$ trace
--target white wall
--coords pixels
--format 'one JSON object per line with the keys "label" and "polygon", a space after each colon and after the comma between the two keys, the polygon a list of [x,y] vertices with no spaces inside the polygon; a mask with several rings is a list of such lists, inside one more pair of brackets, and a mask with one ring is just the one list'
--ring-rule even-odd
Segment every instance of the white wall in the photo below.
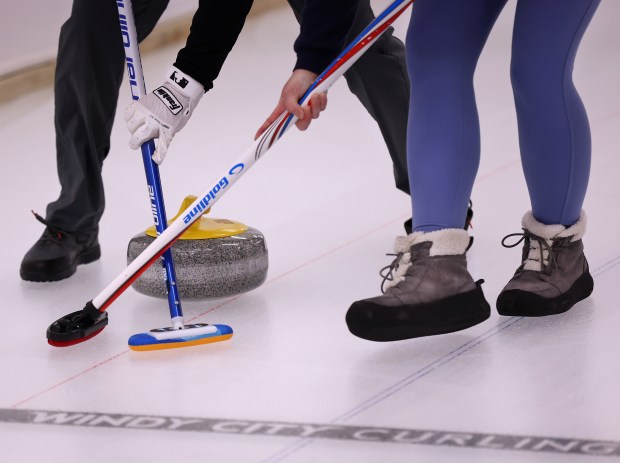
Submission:
{"label": "white wall", "polygon": [[[0,17],[0,76],[8,73],[55,57],[57,52],[58,40],[60,28],[71,12],[72,0],[20,0],[11,2],[3,7],[3,13]],[[192,13],[197,8],[197,0],[170,0],[170,4],[161,21]],[[112,0],[89,0],[93,1],[114,1]]]}

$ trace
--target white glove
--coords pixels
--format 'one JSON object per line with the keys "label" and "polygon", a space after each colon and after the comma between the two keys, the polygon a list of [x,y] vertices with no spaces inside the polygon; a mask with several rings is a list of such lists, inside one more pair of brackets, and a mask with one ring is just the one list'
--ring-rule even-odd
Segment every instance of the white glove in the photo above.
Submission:
{"label": "white glove", "polygon": [[151,93],[130,104],[125,111],[124,118],[131,135],[129,145],[131,149],[137,149],[145,142],[154,138],[158,138],[157,146],[152,158],[157,164],[161,164],[165,157],[169,146],[175,134],[185,126],[191,115],[204,93],[204,87],[197,81],[173,66],[169,70],[167,74],[169,76],[165,82]]}

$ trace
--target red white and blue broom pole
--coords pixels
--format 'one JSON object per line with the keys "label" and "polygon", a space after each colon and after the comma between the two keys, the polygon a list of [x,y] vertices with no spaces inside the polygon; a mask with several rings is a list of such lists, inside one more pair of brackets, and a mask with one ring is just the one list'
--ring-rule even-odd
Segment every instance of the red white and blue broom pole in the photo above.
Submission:
{"label": "red white and blue broom pole", "polygon": [[[101,331],[103,327],[95,326],[102,320],[108,307],[156,260],[208,209],[214,205],[234,183],[238,181],[284,134],[298,119],[293,115],[285,111],[243,154],[240,158],[201,195],[164,231],[123,271],[105,288],[79,312],[75,312],[58,320],[48,328],[47,334],[48,340],[52,345],[70,345],[88,339]],[[395,0],[362,31],[356,38],[328,67],[314,82],[299,102],[302,106],[307,104],[313,94],[327,92],[334,82],[346,72],[396,19],[412,4],[415,0]],[[54,342],[60,339],[68,340],[74,338],[62,344]],[[87,326],[90,319],[92,326]]]}

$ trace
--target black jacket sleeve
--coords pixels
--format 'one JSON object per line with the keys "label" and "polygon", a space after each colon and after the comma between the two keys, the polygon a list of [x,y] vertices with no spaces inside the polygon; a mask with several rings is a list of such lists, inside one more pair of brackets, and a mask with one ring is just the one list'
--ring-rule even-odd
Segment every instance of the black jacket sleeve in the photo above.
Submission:
{"label": "black jacket sleeve", "polygon": [[213,87],[213,82],[218,75],[229,53],[233,47],[240,33],[254,0],[200,0],[198,9],[194,15],[189,35],[185,47],[179,51],[174,66],[191,76],[203,85],[206,92]]}
{"label": "black jacket sleeve", "polygon": [[353,23],[359,0],[306,0],[302,14],[300,34],[295,42],[294,48],[298,58],[294,69],[304,69],[320,74],[338,55],[342,51],[346,37]]}

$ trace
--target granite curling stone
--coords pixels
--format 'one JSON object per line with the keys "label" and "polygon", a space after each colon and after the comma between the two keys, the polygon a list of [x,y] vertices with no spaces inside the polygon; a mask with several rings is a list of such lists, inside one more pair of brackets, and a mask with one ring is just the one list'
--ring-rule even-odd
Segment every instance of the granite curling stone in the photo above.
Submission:
{"label": "granite curling stone", "polygon": [[[201,299],[231,296],[255,289],[265,281],[268,269],[268,253],[265,238],[259,230],[231,220],[207,218],[203,215],[172,245],[172,253],[176,272],[178,293],[182,299]],[[158,259],[131,285],[135,290],[145,295],[166,298],[165,281],[161,263]],[[130,240],[127,252],[127,263],[131,263],[157,236],[153,225],[144,232],[138,234]],[[187,196],[183,202],[178,214],[171,221],[175,220],[197,197]]]}

